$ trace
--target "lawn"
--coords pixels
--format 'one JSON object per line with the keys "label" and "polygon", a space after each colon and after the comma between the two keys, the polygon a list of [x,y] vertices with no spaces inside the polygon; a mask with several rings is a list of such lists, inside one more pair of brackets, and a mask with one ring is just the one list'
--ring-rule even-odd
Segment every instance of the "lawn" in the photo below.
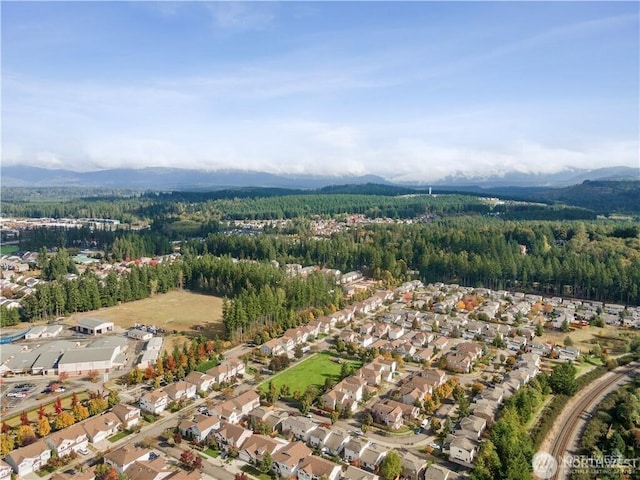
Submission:
{"label": "lawn", "polygon": [[122,431],[108,438],[108,441],[114,443],[123,438],[124,438],[130,434],[132,432]]}
{"label": "lawn", "polygon": [[211,449],[212,448],[208,448],[203,451],[206,455],[207,455],[211,457],[216,458],[219,456],[219,451]]}
{"label": "lawn", "polygon": [[317,353],[288,369],[276,375],[260,385],[261,390],[266,390],[270,381],[279,388],[285,384],[289,386],[291,393],[297,391],[304,392],[309,385],[324,386],[326,378],[330,377],[337,383],[340,379],[341,363],[346,362],[352,364],[354,371],[362,366],[362,362],[351,360],[346,360],[335,357],[328,353],[325,352],[321,353]]}
{"label": "lawn", "polygon": [[218,359],[214,359],[209,361],[204,362],[197,366],[196,370],[202,373],[206,373],[206,371],[218,365],[219,363]]}
{"label": "lawn", "polygon": [[242,471],[255,477],[256,477],[261,480],[272,480],[273,478],[271,475],[265,474],[261,472],[253,467],[249,465],[243,465],[241,468]]}
{"label": "lawn", "polygon": [[18,245],[4,245],[0,246],[0,254],[3,255],[11,255],[18,251],[19,249]]}

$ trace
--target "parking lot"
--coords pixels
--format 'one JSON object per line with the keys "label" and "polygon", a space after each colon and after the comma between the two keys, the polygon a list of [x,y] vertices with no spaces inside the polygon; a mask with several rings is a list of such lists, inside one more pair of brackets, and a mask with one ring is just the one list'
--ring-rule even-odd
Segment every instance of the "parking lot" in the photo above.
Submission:
{"label": "parking lot", "polygon": [[31,383],[23,383],[21,384],[14,385],[12,389],[7,393],[7,397],[22,398],[26,398],[30,392],[34,389],[36,385]]}

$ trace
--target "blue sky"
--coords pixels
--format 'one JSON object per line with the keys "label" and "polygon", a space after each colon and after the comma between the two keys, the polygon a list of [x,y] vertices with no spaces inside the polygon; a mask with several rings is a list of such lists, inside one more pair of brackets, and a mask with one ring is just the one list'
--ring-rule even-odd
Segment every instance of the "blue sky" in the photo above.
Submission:
{"label": "blue sky", "polygon": [[434,180],[450,174],[485,175],[507,171],[552,172],[568,167],[595,168],[616,165],[639,166],[639,4],[635,2],[51,2],[2,2],[2,163],[86,170],[114,167],[173,166],[204,169],[237,168],[283,173],[378,174],[394,180]]}

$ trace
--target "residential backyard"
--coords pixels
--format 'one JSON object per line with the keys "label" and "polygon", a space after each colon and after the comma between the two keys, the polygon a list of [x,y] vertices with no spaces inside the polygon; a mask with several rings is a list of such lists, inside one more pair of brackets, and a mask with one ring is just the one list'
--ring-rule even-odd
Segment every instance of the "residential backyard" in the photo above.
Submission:
{"label": "residential backyard", "polygon": [[283,385],[287,385],[292,393],[296,391],[300,392],[304,392],[309,385],[314,385],[320,387],[324,386],[327,377],[332,378],[336,384],[340,379],[340,374],[343,363],[347,363],[352,365],[354,371],[362,366],[362,362],[351,360],[347,360],[337,357],[325,352],[315,354],[264,382],[259,387],[261,390],[266,391],[270,382],[279,388]]}

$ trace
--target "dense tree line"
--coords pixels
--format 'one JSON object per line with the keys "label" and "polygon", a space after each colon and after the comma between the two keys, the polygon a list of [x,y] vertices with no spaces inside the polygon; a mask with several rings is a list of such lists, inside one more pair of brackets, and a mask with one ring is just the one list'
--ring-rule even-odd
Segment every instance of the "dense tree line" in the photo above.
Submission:
{"label": "dense tree line", "polygon": [[[635,381],[608,395],[598,407],[598,411],[589,422],[580,440],[580,447],[583,454],[595,458],[608,458],[618,460],[621,467],[626,465],[626,469],[611,468],[610,472],[606,472],[607,478],[638,478],[637,463],[625,463],[622,459],[640,459],[640,381],[636,379]],[[572,479],[577,480],[600,478],[603,472],[595,471],[580,471],[573,474]],[[626,477],[625,475],[631,474],[631,477]]]}
{"label": "dense tree line", "polygon": [[634,304],[640,304],[640,238],[631,235],[636,231],[633,224],[625,226],[618,223],[560,222],[507,222],[497,219],[464,217],[440,219],[429,224],[393,225],[360,227],[335,234],[329,240],[310,237],[210,235],[205,242],[191,242],[186,245],[187,251],[261,260],[275,260],[281,263],[317,264],[346,271],[357,270],[383,280],[405,280],[412,270],[425,282],[452,282],[473,286],[485,286],[498,289],[510,289]]}
{"label": "dense tree line", "polygon": [[287,277],[283,270],[268,262],[236,261],[229,257],[216,257],[210,254],[194,257],[187,257],[183,263],[185,285],[192,290],[228,297],[223,306],[223,321],[228,338],[235,340],[245,340],[260,335],[259,339],[267,340],[281,333],[284,329],[297,325],[302,321],[301,312],[311,309],[326,309],[336,311],[342,304],[342,291],[329,279],[319,274],[314,274],[305,279]]}
{"label": "dense tree line", "polygon": [[157,266],[132,266],[130,273],[118,276],[115,272],[110,272],[104,280],[99,280],[95,274],[88,272],[73,280],[58,280],[38,285],[34,293],[23,298],[22,303],[24,316],[28,320],[34,320],[93,310],[135,300],[146,298],[155,293],[164,293],[177,287],[181,280],[181,267],[177,264],[161,264]]}
{"label": "dense tree line", "polygon": [[21,318],[19,309],[15,308],[10,309],[2,305],[0,308],[0,326],[4,327],[16,325],[20,322]]}
{"label": "dense tree line", "polygon": [[107,258],[116,261],[121,261],[127,258],[136,258],[147,256],[165,255],[172,251],[171,239],[160,232],[146,231],[135,232],[120,230],[95,230],[88,227],[76,228],[49,228],[41,227],[25,231],[20,237],[19,247],[21,251],[38,251],[43,248],[52,249],[96,249],[104,251]]}
{"label": "dense tree line", "polygon": [[489,437],[482,445],[474,468],[471,474],[471,480],[524,480],[532,478],[532,460],[534,452],[532,441],[526,430],[526,425],[537,408],[541,407],[543,400],[543,395],[550,392],[547,382],[547,377],[543,374],[538,377],[522,388],[506,401],[500,412],[498,421],[490,428]]}

